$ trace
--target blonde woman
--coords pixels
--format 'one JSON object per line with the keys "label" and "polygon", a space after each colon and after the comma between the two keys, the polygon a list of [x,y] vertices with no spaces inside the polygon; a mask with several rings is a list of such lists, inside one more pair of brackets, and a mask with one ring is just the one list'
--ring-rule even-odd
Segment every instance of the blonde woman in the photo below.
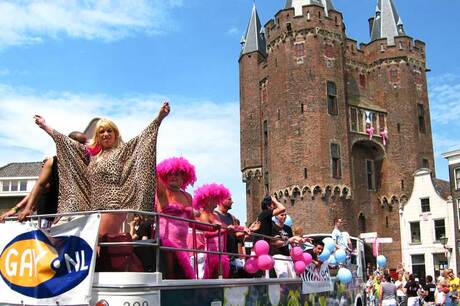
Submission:
{"label": "blonde woman", "polygon": [[[38,115],[34,116],[35,123],[52,137],[56,144],[59,175],[59,190],[58,213],[94,210],[130,209],[145,211],[152,211],[156,184],[156,142],[159,127],[162,121],[170,112],[169,103],[165,102],[162,106],[158,115],[141,134],[125,143],[121,139],[120,133],[115,123],[107,119],[102,119],[97,123],[94,134],[88,147],[76,142],[47,125],[45,119]],[[121,214],[107,214],[102,217],[99,235],[118,233],[125,216]]]}

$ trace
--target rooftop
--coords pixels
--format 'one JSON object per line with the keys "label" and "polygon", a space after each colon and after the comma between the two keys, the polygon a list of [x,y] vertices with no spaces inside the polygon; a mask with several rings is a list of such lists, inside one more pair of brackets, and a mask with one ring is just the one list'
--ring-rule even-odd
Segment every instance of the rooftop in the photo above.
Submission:
{"label": "rooftop", "polygon": [[12,177],[10,178],[19,177],[38,177],[42,168],[42,162],[25,162],[21,163],[10,163],[0,168],[0,177]]}

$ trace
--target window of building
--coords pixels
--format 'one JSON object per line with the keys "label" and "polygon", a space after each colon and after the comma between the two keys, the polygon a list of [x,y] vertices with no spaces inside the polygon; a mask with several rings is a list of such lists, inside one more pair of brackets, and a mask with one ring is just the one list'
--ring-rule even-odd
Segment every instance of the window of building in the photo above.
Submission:
{"label": "window of building", "polygon": [[422,168],[429,168],[429,163],[428,159],[424,159],[426,158],[422,159]]}
{"label": "window of building", "polygon": [[288,32],[292,32],[292,28],[291,23],[286,23],[286,28]]}
{"label": "window of building", "polygon": [[9,187],[10,183],[9,181],[2,181],[2,190],[3,192],[7,192],[9,191]]}
{"label": "window of building", "polygon": [[19,186],[19,190],[22,191],[26,191],[27,189],[27,181],[20,181]]}
{"label": "window of building", "polygon": [[401,129],[401,124],[399,123],[397,123],[397,132],[400,133]]}
{"label": "window of building", "polygon": [[277,109],[277,120],[280,120],[281,116],[280,111],[280,109]]}
{"label": "window of building", "polygon": [[260,95],[261,104],[262,103],[266,103],[267,101],[267,80],[265,79],[266,80],[261,81],[259,85]]}
{"label": "window of building", "polygon": [[445,220],[443,219],[437,219],[439,220],[434,220],[435,237],[435,241],[440,243],[440,239],[443,235],[445,238]]}
{"label": "window of building", "polygon": [[304,168],[304,178],[307,179],[308,177],[308,172],[307,168]]}
{"label": "window of building", "polygon": [[11,180],[10,191],[18,191],[18,181],[14,180],[12,182]]}
{"label": "window of building", "polygon": [[359,83],[361,87],[365,88],[366,86],[366,76],[363,74],[359,74]]}
{"label": "window of building", "polygon": [[379,124],[379,130],[386,127],[386,117],[384,113],[379,113],[378,116],[379,120],[378,118]]}
{"label": "window of building", "polygon": [[305,104],[301,103],[301,114],[305,113],[304,112],[304,105]]}
{"label": "window of building", "polygon": [[401,190],[404,190],[405,188],[404,180],[401,180]]}
{"label": "window of building", "polygon": [[421,242],[420,227],[420,222],[410,222],[411,239],[411,243],[419,243]]}
{"label": "window of building", "polygon": [[331,144],[331,149],[332,169],[332,177],[335,178],[341,178],[341,163],[340,150],[340,146],[337,144],[333,144],[335,143]]}
{"label": "window of building", "polygon": [[425,113],[423,104],[418,103],[417,105],[418,119],[419,131],[420,133],[424,133],[426,132],[425,121]]}
{"label": "window of building", "polygon": [[455,185],[455,189],[458,190],[460,189],[460,168],[456,168],[455,170],[454,168],[454,177]]}
{"label": "window of building", "polygon": [[374,161],[372,160],[365,160],[366,164],[366,174],[367,178],[368,190],[375,190],[375,174]]}
{"label": "window of building", "polygon": [[[456,202],[457,202],[457,206],[458,220],[460,220],[460,199],[457,199]],[[458,224],[460,230],[460,221]]]}
{"label": "window of building", "polygon": [[351,127],[351,131],[357,132],[358,130],[358,126],[357,109],[355,108],[350,108],[350,117]]}
{"label": "window of building", "polygon": [[359,110],[358,113],[358,132],[364,132],[365,130],[365,125],[364,112],[361,110]]}
{"label": "window of building", "polygon": [[264,120],[263,125],[264,142],[264,145],[267,146],[268,144],[268,124],[267,120]]}
{"label": "window of building", "polygon": [[399,81],[399,71],[397,69],[393,69],[391,70],[390,71],[390,82],[394,83]]}
{"label": "window of building", "polygon": [[420,198],[421,207],[421,211],[424,212],[430,212],[430,199],[428,198],[422,198],[421,200]]}
{"label": "window of building", "polygon": [[328,109],[328,113],[331,115],[338,115],[337,95],[336,85],[335,83],[331,81],[327,81],[327,93]]}
{"label": "window of building", "polygon": [[304,44],[305,46],[304,42],[296,42],[295,44],[294,42],[294,46],[295,56],[298,57],[304,57],[305,55],[305,51]]}
{"label": "window of building", "polygon": [[412,274],[414,274],[414,276],[419,278],[424,277],[425,277],[426,273],[425,268],[425,258],[424,254],[419,254],[417,255],[411,255],[412,267]]}

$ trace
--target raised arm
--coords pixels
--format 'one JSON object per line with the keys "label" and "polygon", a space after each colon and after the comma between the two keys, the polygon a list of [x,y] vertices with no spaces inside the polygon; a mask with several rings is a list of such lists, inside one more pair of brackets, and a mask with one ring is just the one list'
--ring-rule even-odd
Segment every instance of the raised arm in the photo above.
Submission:
{"label": "raised arm", "polygon": [[49,125],[47,125],[46,121],[43,117],[39,115],[35,115],[34,117],[35,123],[36,124],[47,133],[51,136],[52,136],[53,130]]}
{"label": "raised arm", "polygon": [[276,207],[273,211],[273,216],[276,216],[280,214],[285,212],[286,210],[285,206],[278,201],[273,195],[272,197],[272,201],[276,206]]}
{"label": "raised arm", "polygon": [[4,213],[0,216],[0,222],[4,221],[7,218],[16,215],[18,211],[25,207],[29,198],[30,194],[27,194],[23,199],[12,208]]}

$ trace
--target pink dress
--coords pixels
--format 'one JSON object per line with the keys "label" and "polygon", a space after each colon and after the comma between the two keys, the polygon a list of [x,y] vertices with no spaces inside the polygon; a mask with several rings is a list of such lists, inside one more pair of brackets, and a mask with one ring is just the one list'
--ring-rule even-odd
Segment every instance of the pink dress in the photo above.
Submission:
{"label": "pink dress", "polygon": [[[169,247],[180,248],[187,248],[187,239],[189,224],[189,222],[185,221],[177,220],[164,217],[160,217],[160,235],[161,245]],[[186,207],[180,204],[172,203],[160,213],[182,218],[193,219],[193,211],[192,207]],[[176,258],[179,265],[182,269],[186,278],[193,279],[194,275],[193,269],[190,263],[189,257],[187,251],[172,251]]]}
{"label": "pink dress", "polygon": [[[219,251],[219,235],[220,237],[220,251],[226,252],[226,239],[227,231],[220,229],[220,236],[218,231],[210,231],[204,232],[205,242],[205,247],[207,251]],[[219,264],[219,255],[207,253],[205,257],[205,264],[204,279],[214,279],[218,278]],[[221,255],[223,277],[228,279],[230,270],[229,261],[229,257],[226,255]]]}

